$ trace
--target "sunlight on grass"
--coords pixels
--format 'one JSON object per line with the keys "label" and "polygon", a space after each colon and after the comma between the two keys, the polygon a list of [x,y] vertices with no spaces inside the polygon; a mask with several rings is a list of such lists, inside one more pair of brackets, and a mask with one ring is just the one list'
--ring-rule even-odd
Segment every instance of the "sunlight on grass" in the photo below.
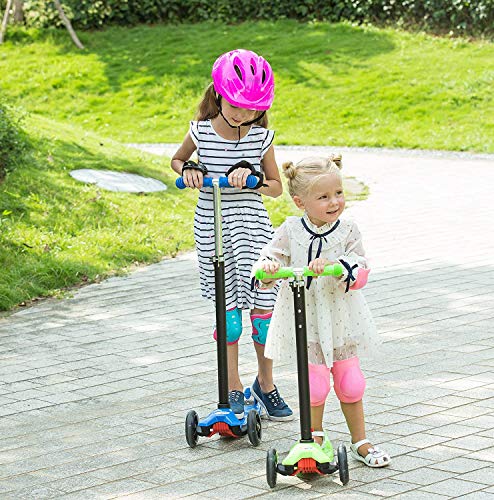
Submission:
{"label": "sunlight on grass", "polygon": [[236,47],[251,48],[266,56],[274,68],[276,79],[276,99],[270,114],[272,127],[277,130],[276,141],[281,144],[310,144],[356,146],[378,146],[494,152],[494,107],[491,90],[494,82],[494,44],[483,41],[473,42],[347,24],[307,23],[282,20],[275,22],[248,23],[232,26],[217,24],[140,26],[129,29],[114,27],[101,32],[81,33],[88,51],[81,52],[73,47],[64,32],[42,32],[33,43],[21,33],[1,48],[0,60],[5,69],[1,90],[18,100],[29,110],[64,121],[69,120],[104,135],[126,142],[177,142],[182,140],[204,88],[209,82],[212,62],[221,53]]}
{"label": "sunlight on grass", "polygon": [[[1,92],[30,114],[25,124],[32,148],[25,165],[14,170],[0,187],[0,311],[37,297],[57,294],[64,288],[101,279],[193,248],[193,215],[197,193],[175,190],[169,160],[127,148],[123,142],[181,142],[203,91],[210,80],[211,64],[220,53],[236,47],[250,48],[268,57],[276,73],[276,99],[269,116],[279,144],[305,144],[422,148],[494,152],[494,108],[492,94],[494,79],[494,51],[492,43],[455,40],[347,24],[307,23],[283,20],[230,26],[213,23],[173,26],[140,26],[129,29],[114,27],[104,31],[80,34],[88,50],[82,52],[73,47],[65,32],[9,30],[8,42],[0,47]],[[157,178],[170,186],[167,192],[144,194],[114,193],[75,181],[68,173],[77,168],[111,169]],[[299,214],[286,191],[281,198],[264,200],[275,226],[281,224],[287,215]],[[367,197],[368,189],[353,179],[346,196],[350,203]]]}
{"label": "sunlight on grass", "polygon": [[[173,177],[168,160],[132,150],[110,140],[102,140],[97,136],[77,128],[33,116],[27,123],[34,149],[25,166],[11,173],[0,187],[0,212],[8,213],[1,218],[0,249],[0,263],[2,270],[0,284],[0,309],[6,309],[20,302],[37,296],[50,294],[53,290],[84,281],[95,280],[139,263],[155,262],[166,256],[172,256],[193,245],[192,223],[195,195],[190,192],[180,192],[173,187]],[[167,192],[145,194],[115,193],[75,181],[68,173],[76,168],[101,168],[134,173],[157,178],[171,186]]]}

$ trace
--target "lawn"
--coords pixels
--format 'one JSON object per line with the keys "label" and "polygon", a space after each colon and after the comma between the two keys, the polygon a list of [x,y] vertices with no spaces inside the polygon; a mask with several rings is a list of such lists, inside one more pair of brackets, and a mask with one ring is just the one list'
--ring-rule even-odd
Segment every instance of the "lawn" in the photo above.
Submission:
{"label": "lawn", "polygon": [[189,248],[193,245],[192,224],[194,197],[193,192],[180,192],[174,188],[165,192],[142,195],[104,191],[95,186],[77,182],[68,175],[72,169],[83,168],[109,169],[137,173],[159,179],[171,186],[173,177],[168,161],[142,153],[73,126],[33,116],[27,122],[33,149],[22,168],[15,170],[0,187],[0,310],[8,309],[18,303],[40,296],[52,294],[56,290],[82,282],[93,281],[128,268],[136,263],[157,261],[165,256],[172,256],[184,248]]}
{"label": "lawn", "polygon": [[[0,185],[0,311],[10,309],[16,305],[38,297],[59,294],[62,289],[81,283],[97,281],[114,274],[126,272],[136,265],[155,262],[193,247],[193,216],[197,193],[190,190],[180,191],[174,187],[175,175],[169,167],[169,160],[141,152],[73,125],[57,122],[40,116],[30,116],[24,126],[29,129],[32,149],[23,166],[8,175],[6,181]],[[111,192],[76,181],[69,175],[70,171],[79,168],[109,169],[134,173],[158,179],[170,186],[167,191],[145,194]],[[286,192],[283,197],[267,203],[273,222],[279,225],[288,213],[297,213]]]}
{"label": "lawn", "polygon": [[494,105],[492,95],[494,80],[494,45],[485,41],[472,42],[347,24],[309,23],[282,20],[275,22],[245,23],[233,26],[217,24],[139,26],[129,29],[115,27],[99,32],[79,33],[88,50],[80,51],[73,46],[65,32],[31,32],[31,39],[22,31],[12,31],[9,41],[0,48],[1,91],[32,112],[75,124],[122,142],[178,142],[183,138],[204,88],[209,82],[212,62],[222,52],[237,47],[250,48],[266,56],[274,68],[276,79],[276,99],[270,115],[272,125],[277,131],[277,144],[309,144],[351,146],[373,146],[494,152]]}
{"label": "lawn", "polygon": [[[131,29],[113,28],[104,31],[80,34],[88,49],[82,52],[75,48],[64,31],[29,32],[10,29],[8,42],[0,48],[0,92],[28,113],[24,126],[30,137],[31,150],[23,166],[12,172],[0,186],[0,311],[37,297],[53,295],[73,286],[127,271],[134,266],[157,261],[193,247],[193,215],[196,193],[175,190],[168,159],[156,157],[125,147],[126,142],[180,142],[209,78],[211,63],[219,53],[234,47],[249,47],[265,55],[274,66],[277,84],[275,103],[270,116],[278,144],[307,144],[425,148],[494,152],[493,105],[492,96],[494,49],[488,42],[467,42],[345,24],[299,24],[290,20],[273,23],[247,23],[237,26],[206,24],[186,26],[139,26]],[[170,187],[166,192],[143,195],[110,192],[74,181],[68,173],[75,168],[97,168],[131,172],[160,179]],[[297,213],[286,192],[282,198],[265,200],[274,224],[279,225],[289,213]],[[346,193],[350,201],[368,195],[365,190]]]}

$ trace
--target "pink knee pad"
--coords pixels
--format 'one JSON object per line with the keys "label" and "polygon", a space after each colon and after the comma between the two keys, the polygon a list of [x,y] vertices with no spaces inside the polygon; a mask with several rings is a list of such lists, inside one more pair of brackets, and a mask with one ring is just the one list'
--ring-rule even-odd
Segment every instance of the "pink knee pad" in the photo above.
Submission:
{"label": "pink knee pad", "polygon": [[363,396],[366,384],[363,374],[360,368],[358,356],[357,358],[356,356],[348,359],[334,362],[331,370],[333,377],[333,382],[336,395],[341,402],[348,403],[354,403],[360,401]]}
{"label": "pink knee pad", "polygon": [[315,365],[309,363],[309,375],[310,397],[311,406],[320,406],[325,403],[327,397],[330,391],[330,369],[324,365]]}

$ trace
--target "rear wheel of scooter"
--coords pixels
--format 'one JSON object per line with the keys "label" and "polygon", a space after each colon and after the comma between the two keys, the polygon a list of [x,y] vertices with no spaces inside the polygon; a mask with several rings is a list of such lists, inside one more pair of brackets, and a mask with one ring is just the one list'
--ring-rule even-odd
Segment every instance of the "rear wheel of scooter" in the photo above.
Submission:
{"label": "rear wheel of scooter", "polygon": [[338,461],[339,477],[342,484],[345,485],[349,482],[349,473],[348,464],[347,451],[345,446],[342,442],[338,447],[337,452]]}
{"label": "rear wheel of scooter", "polygon": [[262,431],[261,420],[259,415],[257,411],[253,409],[251,409],[248,414],[247,419],[247,426],[248,436],[250,441],[253,446],[257,446],[261,443]]}
{"label": "rear wheel of scooter", "polygon": [[276,487],[277,475],[277,466],[278,458],[276,450],[274,448],[270,448],[267,453],[266,466],[266,473],[268,485],[272,488]]}
{"label": "rear wheel of scooter", "polygon": [[190,410],[186,417],[185,426],[185,430],[186,440],[189,446],[192,448],[196,447],[198,440],[197,428],[199,419],[197,414],[194,410]]}

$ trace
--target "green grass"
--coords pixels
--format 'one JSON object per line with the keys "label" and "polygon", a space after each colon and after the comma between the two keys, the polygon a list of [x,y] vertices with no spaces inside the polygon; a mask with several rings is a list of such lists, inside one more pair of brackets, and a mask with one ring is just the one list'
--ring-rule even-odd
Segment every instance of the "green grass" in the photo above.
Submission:
{"label": "green grass", "polygon": [[[180,142],[207,83],[212,62],[218,54],[234,47],[249,47],[267,56],[276,73],[276,98],[271,117],[278,143],[429,148],[494,152],[492,85],[494,53],[492,43],[453,40],[340,24],[299,24],[288,20],[274,23],[246,23],[239,26],[204,24],[189,26],[141,26],[130,29],[112,28],[105,31],[80,34],[88,50],[81,52],[74,47],[64,31],[27,32],[9,29],[7,43],[0,47],[0,92],[29,113],[25,125],[31,144],[31,152],[0,186],[0,311],[37,297],[53,295],[80,283],[98,280],[142,263],[155,262],[193,247],[193,215],[196,193],[176,191],[168,160],[126,148],[124,142]],[[110,192],[72,180],[68,172],[78,168],[97,168],[131,172],[160,179],[171,187],[167,192],[142,195]],[[281,198],[265,200],[275,227],[296,210],[286,193]],[[350,183],[349,202],[367,196],[367,190]]]}
{"label": "green grass", "polygon": [[[174,187],[175,175],[169,167],[169,159],[146,154],[73,126],[40,117],[28,117],[26,125],[31,131],[30,138],[32,150],[23,165],[8,175],[6,181],[0,185],[0,311],[10,309],[16,305],[38,297],[56,295],[65,288],[83,283],[96,281],[114,274],[120,274],[139,264],[155,262],[193,248],[193,217],[197,193],[190,190],[180,191]],[[147,194],[115,193],[76,181],[69,175],[70,171],[79,168],[107,169],[129,172],[160,179],[170,187],[167,191]],[[266,199],[267,207],[274,224],[279,225],[290,214],[298,212],[286,191],[280,199]],[[360,199],[362,190],[352,182],[348,200]]]}
{"label": "green grass", "polygon": [[[92,282],[117,273],[125,272],[137,264],[155,262],[193,247],[193,216],[197,194],[191,190],[179,191],[174,186],[175,175],[169,167],[169,159],[142,153],[83,129],[44,118],[34,116],[28,118],[24,126],[30,130],[31,153],[26,157],[25,164],[9,174],[5,182],[0,184],[0,311],[10,309],[17,304],[42,296],[56,295],[63,289],[84,282]],[[70,171],[79,168],[107,169],[129,172],[160,179],[168,185],[168,191],[146,194],[117,193],[79,182],[70,177]],[[282,199],[267,201],[274,221],[279,225],[289,213],[295,213],[295,208],[286,193]]]}
{"label": "green grass", "polygon": [[172,186],[168,191],[143,195],[111,192],[76,181],[69,176],[70,170],[80,168],[95,168],[131,172],[157,178],[171,186],[174,176],[169,167],[169,161],[132,150],[110,140],[104,140],[77,127],[33,116],[26,124],[31,132],[31,141],[34,149],[23,167],[12,172],[0,188],[0,310],[8,309],[18,303],[37,297],[51,294],[56,290],[82,282],[96,280],[138,263],[156,261],[193,245],[192,223],[195,195],[191,192],[180,192]]}
{"label": "green grass", "polygon": [[10,31],[7,43],[0,48],[1,92],[14,98],[29,111],[76,124],[123,142],[174,142],[182,140],[203,90],[209,81],[212,62],[221,53],[236,47],[251,48],[266,56],[274,68],[276,79],[276,98],[270,116],[279,144],[312,144],[350,146],[374,146],[494,152],[494,107],[492,93],[494,82],[494,46],[491,42],[449,39],[385,29],[338,24],[317,23],[301,24],[294,21],[282,20],[275,22],[248,23],[232,26],[217,24],[139,26],[131,29],[113,27],[101,32],[79,33],[88,50],[81,52],[73,46],[65,32],[32,32],[34,40],[21,31]]}

